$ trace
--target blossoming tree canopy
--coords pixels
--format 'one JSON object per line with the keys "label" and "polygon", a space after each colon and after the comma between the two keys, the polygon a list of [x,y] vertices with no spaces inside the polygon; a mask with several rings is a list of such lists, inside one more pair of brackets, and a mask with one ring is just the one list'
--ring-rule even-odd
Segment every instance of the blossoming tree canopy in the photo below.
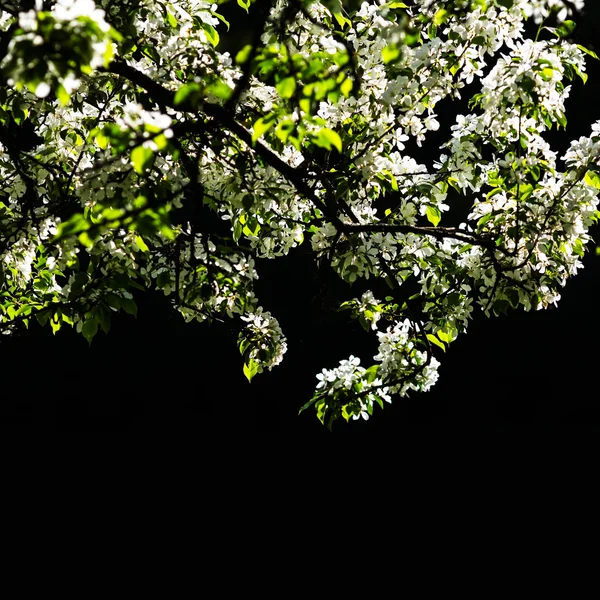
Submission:
{"label": "blossoming tree canopy", "polygon": [[[198,0],[34,0],[0,5],[0,329],[9,335],[34,319],[56,331],[69,324],[91,341],[99,329],[108,332],[113,311],[136,313],[135,293],[160,289],[186,321],[232,320],[237,324],[244,372],[248,379],[281,363],[287,342],[275,316],[264,310],[254,292],[257,257],[275,259],[308,245],[321,270],[334,272],[348,287],[340,306],[380,342],[372,366],[364,367],[353,355],[319,374],[315,394],[303,408],[314,406],[321,422],[370,416],[374,407],[415,390],[426,391],[436,382],[439,353],[466,329],[475,309],[492,316],[514,308],[539,309],[558,302],[560,287],[580,268],[590,226],[598,219],[600,122],[559,157],[546,140],[549,129],[566,127],[565,104],[572,80],[586,80],[586,60],[595,53],[569,41],[584,0],[417,0],[353,3],[301,0],[239,0],[233,8],[262,16],[250,42],[232,56],[221,48],[229,25],[217,5]],[[467,100],[470,108],[452,123],[441,123],[437,115],[439,103]],[[417,151],[445,129],[447,135],[437,159],[423,165]]]}

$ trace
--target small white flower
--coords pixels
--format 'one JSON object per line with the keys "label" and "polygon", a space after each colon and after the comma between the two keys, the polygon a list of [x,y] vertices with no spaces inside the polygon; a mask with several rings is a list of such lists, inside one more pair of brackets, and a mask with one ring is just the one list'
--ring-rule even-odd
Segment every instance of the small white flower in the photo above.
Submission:
{"label": "small white flower", "polygon": [[44,98],[47,97],[51,90],[50,85],[42,80],[37,86],[35,90],[35,95],[40,98]]}

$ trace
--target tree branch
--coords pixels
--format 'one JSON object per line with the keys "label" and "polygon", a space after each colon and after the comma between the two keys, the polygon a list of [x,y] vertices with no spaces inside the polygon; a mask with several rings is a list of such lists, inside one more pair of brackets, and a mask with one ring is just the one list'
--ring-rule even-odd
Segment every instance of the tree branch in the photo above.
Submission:
{"label": "tree branch", "polygon": [[380,224],[375,223],[362,225],[348,224],[342,225],[342,231],[349,233],[369,232],[400,233],[414,233],[420,235],[427,235],[439,239],[451,238],[475,245],[478,245],[488,249],[492,248],[493,242],[490,238],[467,233],[452,227],[436,227],[420,226]]}
{"label": "tree branch", "polygon": [[[213,118],[247,144],[267,164],[273,168],[290,181],[297,191],[315,204],[326,216],[333,223],[339,226],[341,222],[336,214],[331,211],[321,199],[317,197],[313,190],[304,179],[299,171],[286,163],[271,150],[259,141],[253,142],[251,133],[243,126],[235,120],[231,114],[221,106],[210,103],[202,103],[199,108],[193,103],[184,101],[180,103],[175,103],[175,93],[162,86],[143,73],[121,61],[114,61],[107,70],[112,73],[123,77],[149,92],[157,103],[174,109],[178,111],[196,113],[201,112]],[[185,121],[179,123],[172,128],[175,134],[179,134],[204,130],[204,125],[195,121]]]}

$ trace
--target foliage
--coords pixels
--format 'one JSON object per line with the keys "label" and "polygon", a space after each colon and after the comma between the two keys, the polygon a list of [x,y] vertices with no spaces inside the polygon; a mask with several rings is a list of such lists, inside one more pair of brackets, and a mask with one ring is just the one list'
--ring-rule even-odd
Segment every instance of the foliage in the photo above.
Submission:
{"label": "foliage", "polygon": [[[583,9],[583,0],[482,0],[366,2],[354,9],[333,0],[237,1],[241,12],[263,11],[263,26],[234,57],[220,50],[229,25],[217,6],[201,0],[44,0],[22,9],[4,3],[0,23],[0,328],[10,334],[33,318],[57,331],[66,323],[91,341],[100,329],[108,333],[114,311],[136,314],[135,293],[160,289],[188,322],[232,318],[239,324],[239,345],[248,379],[282,361],[287,341],[275,317],[262,309],[254,292],[255,258],[278,258],[308,244],[321,270],[335,272],[348,286],[348,298],[338,306],[379,339],[375,364],[364,369],[353,355],[321,373],[311,405],[323,423],[372,415],[373,407],[414,390],[425,391],[437,381],[438,353],[465,331],[476,308],[491,316],[519,307],[536,310],[558,302],[560,288],[580,267],[590,227],[598,219],[600,121],[559,159],[543,135],[566,124],[565,105],[571,79],[586,79],[585,58],[594,53],[567,40],[574,30],[570,8]],[[441,128],[436,110],[442,102],[457,101],[467,92],[470,110],[451,125],[438,159],[424,165],[415,160],[421,146]],[[526,36],[528,18],[540,26],[534,40]]]}

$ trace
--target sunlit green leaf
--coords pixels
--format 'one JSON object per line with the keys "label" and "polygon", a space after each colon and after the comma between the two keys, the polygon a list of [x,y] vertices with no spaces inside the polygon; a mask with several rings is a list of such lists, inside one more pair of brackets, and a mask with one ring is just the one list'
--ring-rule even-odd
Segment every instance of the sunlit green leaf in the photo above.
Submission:
{"label": "sunlit green leaf", "polygon": [[149,248],[142,238],[142,237],[138,235],[138,236],[135,237],[135,243],[139,250],[143,252],[149,252]]}
{"label": "sunlit green leaf", "polygon": [[438,225],[441,219],[441,212],[437,207],[433,206],[428,206],[426,209],[426,216],[429,222],[435,227]]}
{"label": "sunlit green leaf", "polygon": [[167,20],[169,24],[172,28],[177,28],[178,24],[178,22],[174,15],[169,11],[167,9]]}
{"label": "sunlit green leaf", "polygon": [[230,96],[233,90],[226,83],[219,79],[206,87],[206,92],[211,94],[222,100],[227,100]]}
{"label": "sunlit green leaf", "polygon": [[133,149],[131,153],[131,159],[134,169],[137,173],[141,175],[145,173],[146,169],[149,168],[154,157],[153,151],[149,148],[140,145]]}
{"label": "sunlit green leaf", "polygon": [[258,372],[259,368],[259,364],[254,360],[250,359],[248,363],[244,363],[243,368],[243,372],[250,383],[253,378]]}
{"label": "sunlit green leaf", "polygon": [[255,142],[265,134],[268,130],[272,128],[275,123],[275,119],[272,115],[268,115],[270,116],[260,118],[256,121],[253,126],[252,141]]}
{"label": "sunlit green leaf", "polygon": [[590,186],[600,190],[600,176],[596,172],[592,171],[587,171],[584,177],[584,181]]}
{"label": "sunlit green leaf", "polygon": [[446,350],[445,344],[433,334],[427,334],[426,336],[429,341],[435,345],[439,347],[445,352]]}
{"label": "sunlit green leaf", "polygon": [[557,34],[562,38],[567,38],[576,28],[576,23],[571,20],[564,20],[556,29]]}
{"label": "sunlit green leaf", "polygon": [[94,242],[94,238],[90,236],[88,232],[86,231],[83,232],[79,234],[78,239],[81,244],[87,248],[91,248],[92,247]]}
{"label": "sunlit green leaf", "polygon": [[246,63],[250,57],[252,52],[252,45],[246,45],[236,54],[235,61],[238,65],[242,65]]}
{"label": "sunlit green leaf", "polygon": [[437,330],[437,335],[442,342],[449,343],[452,341],[452,337],[447,333],[443,330],[439,330],[438,332]]}
{"label": "sunlit green leaf", "polygon": [[343,30],[347,27],[352,27],[352,21],[343,15],[340,10],[333,10],[332,12],[333,16],[341,29]]}
{"label": "sunlit green leaf", "polygon": [[440,8],[435,14],[433,20],[435,24],[439,26],[445,22],[449,16],[449,12],[445,9],[444,8]]}
{"label": "sunlit green leaf", "polygon": [[346,77],[340,85],[340,90],[345,97],[349,97],[352,92],[353,88],[353,83],[351,79]]}
{"label": "sunlit green leaf", "polygon": [[578,44],[577,47],[578,48],[585,53],[596,59],[598,59],[599,58],[597,54],[593,51],[583,46]]}
{"label": "sunlit green leaf", "polygon": [[77,213],[69,219],[59,225],[57,237],[64,237],[77,234],[90,228],[91,224],[81,213]]}
{"label": "sunlit green leaf", "polygon": [[322,128],[317,134],[313,141],[318,146],[323,147],[329,150],[333,147],[337,149],[338,152],[342,153],[342,141],[338,133],[328,128]]}
{"label": "sunlit green leaf", "polygon": [[106,149],[108,146],[109,140],[102,132],[98,132],[95,137],[96,141],[96,142],[101,149]]}
{"label": "sunlit green leaf", "polygon": [[291,76],[284,78],[276,84],[276,88],[279,94],[282,98],[287,99],[291,98],[294,94],[296,90],[296,79]]}
{"label": "sunlit green leaf", "polygon": [[400,59],[402,54],[401,49],[397,44],[389,44],[382,49],[382,57],[385,64],[389,64]]}
{"label": "sunlit green leaf", "polygon": [[216,29],[211,25],[205,22],[202,22],[202,27],[206,34],[208,40],[212,45],[216,47],[219,43],[220,39],[219,35]]}

